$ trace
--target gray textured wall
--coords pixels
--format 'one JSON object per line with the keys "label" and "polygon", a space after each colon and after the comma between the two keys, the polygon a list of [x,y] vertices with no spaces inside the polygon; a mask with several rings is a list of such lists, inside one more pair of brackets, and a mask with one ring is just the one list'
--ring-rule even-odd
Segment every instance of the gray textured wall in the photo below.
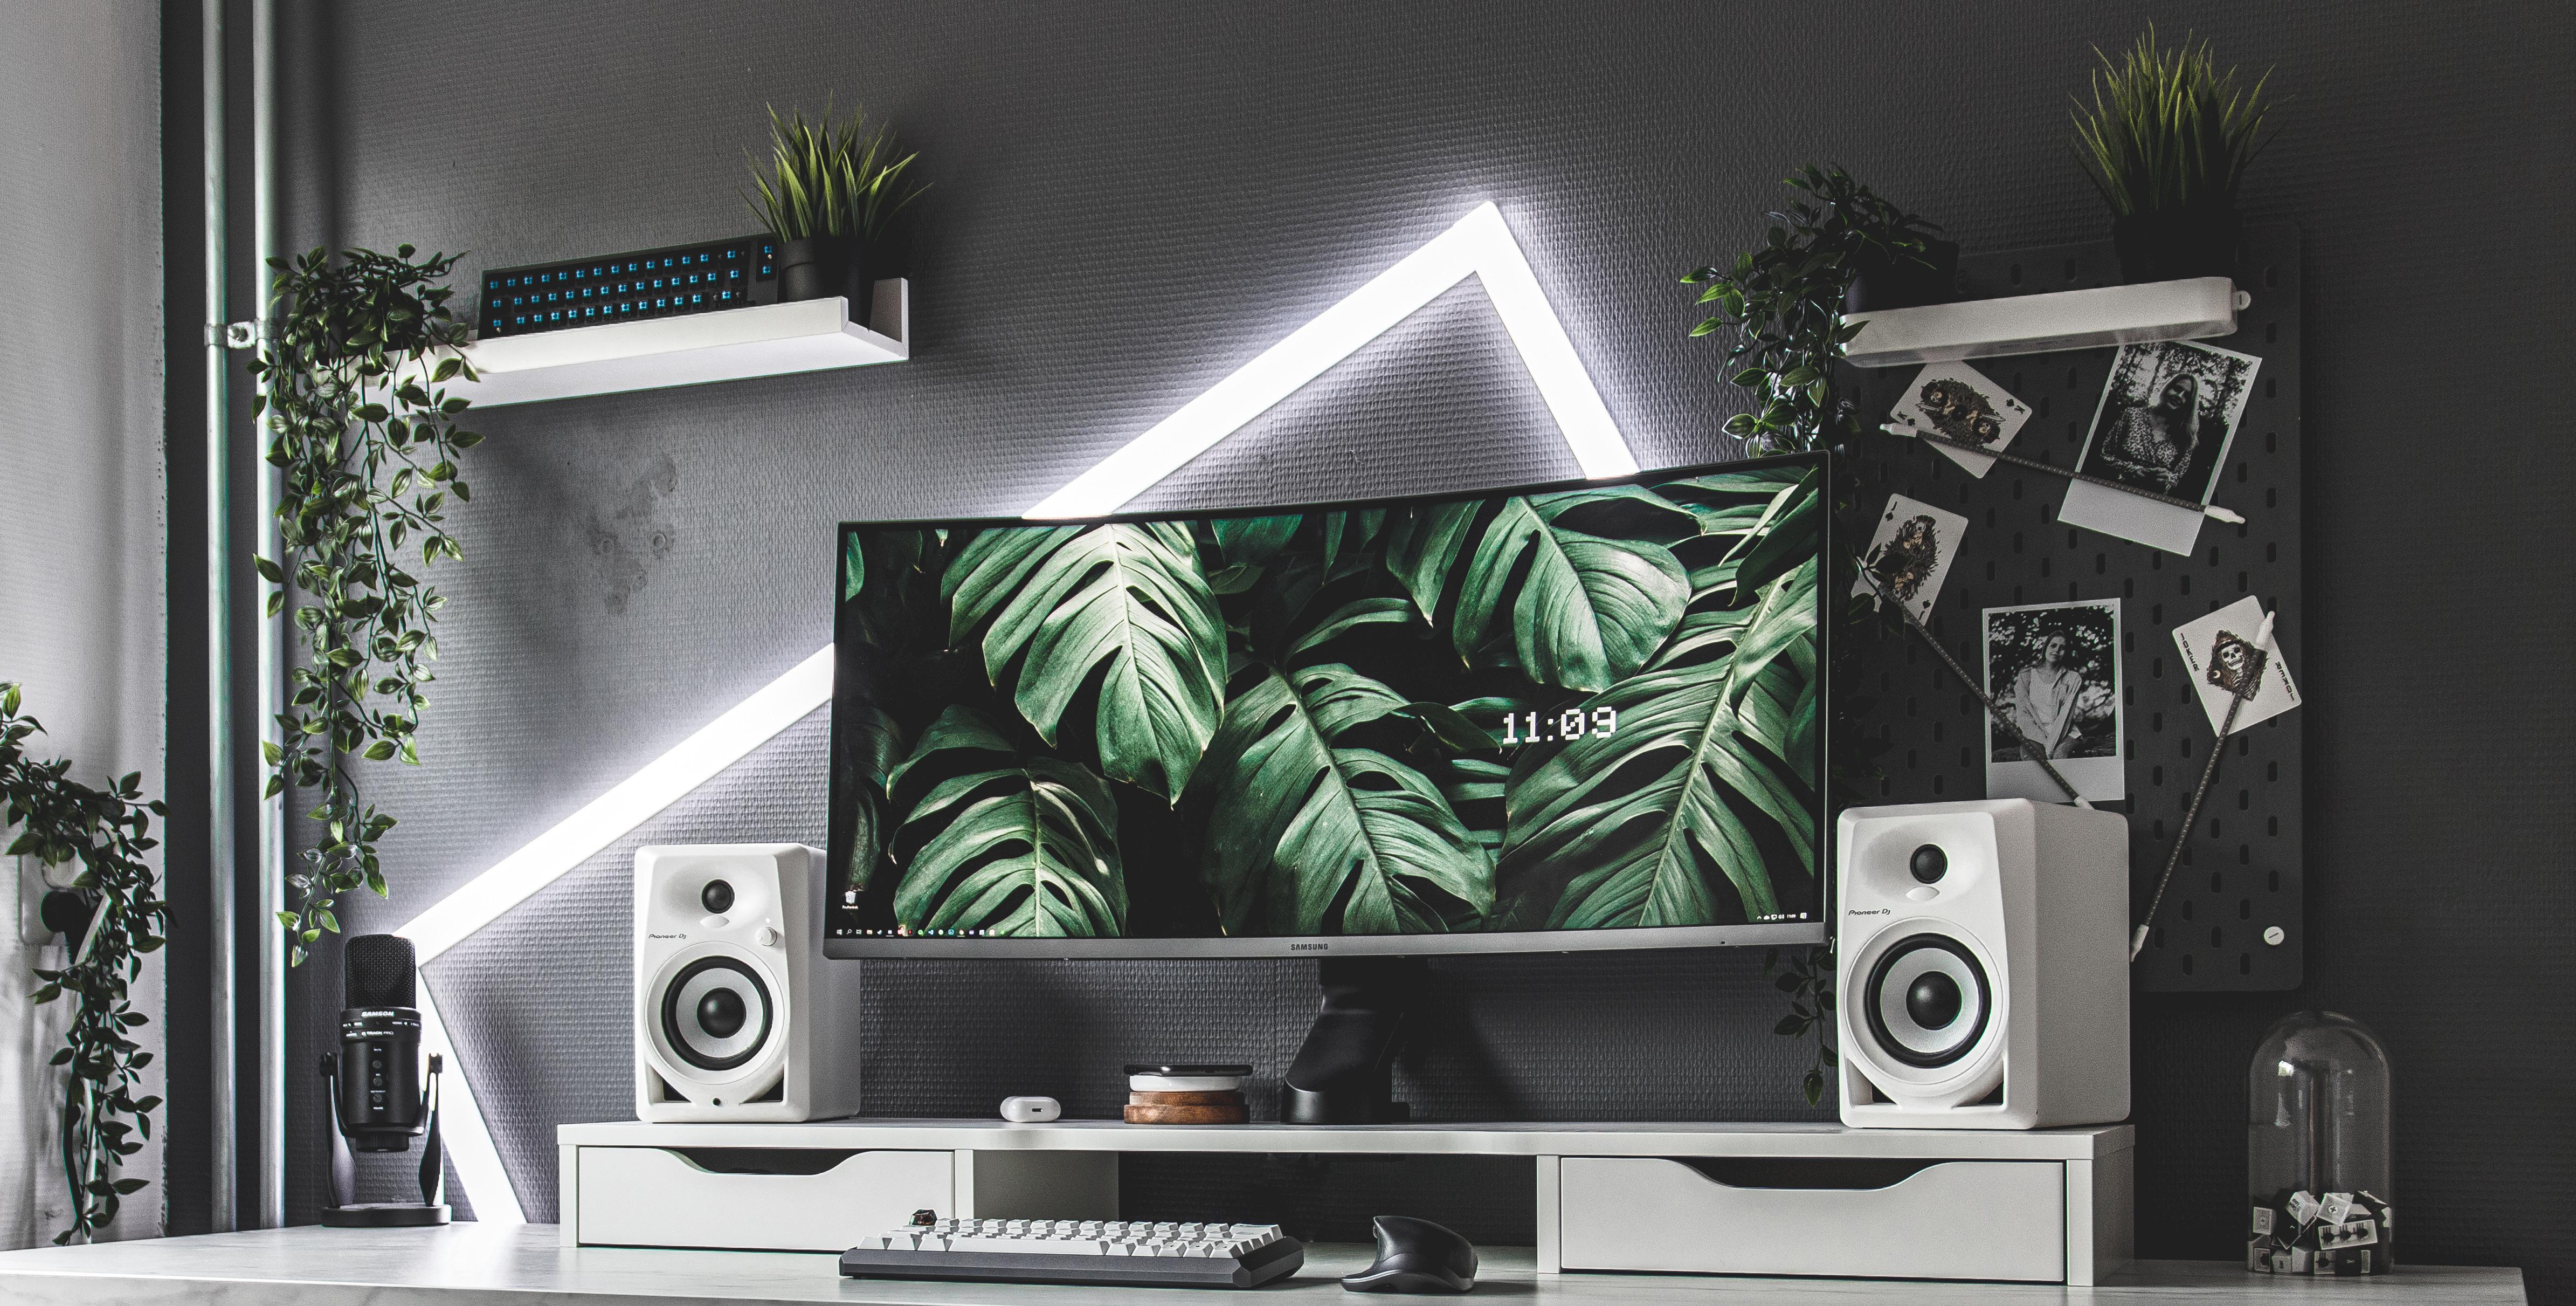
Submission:
{"label": "gray textured wall", "polygon": [[[0,547],[0,679],[25,683],[23,709],[47,726],[30,744],[39,757],[70,756],[74,778],[93,785],[138,769],[150,794],[164,792],[161,394],[158,19],[152,8],[99,1],[64,3],[0,3],[0,286]],[[17,859],[0,856],[0,896],[9,902],[0,934],[0,1010],[9,1013],[0,1047],[0,1246],[37,1245],[68,1225],[70,1209],[57,1152],[64,1071],[47,1064],[66,1032],[71,1002],[28,1011],[32,967],[65,965],[62,942],[30,947],[17,936]],[[113,1236],[144,1236],[160,1230],[162,1154],[157,1140],[125,1163],[125,1174],[153,1181],[120,1212]],[[141,1041],[161,1047],[162,969],[156,954],[134,985],[134,1008],[152,1020]],[[145,1092],[160,1095],[161,1068],[152,1067]]]}
{"label": "gray textured wall", "polygon": [[[900,366],[486,413],[476,455],[423,770],[376,782],[396,812],[395,902],[342,914],[356,928],[390,927],[826,641],[829,523],[873,516],[1007,511],[1035,500],[1486,197],[1502,204],[1622,427],[1649,464],[1722,456],[1721,418],[1736,405],[1673,277],[1751,238],[1796,162],[1837,158],[1977,250],[2096,238],[2104,219],[2065,150],[2064,110],[2096,42],[2120,43],[2148,19],[2200,28],[2297,98],[2249,186],[2253,216],[2298,220],[2308,241],[2305,313],[2311,978],[2299,995],[2139,1000],[2140,1246],[2150,1255],[2230,1256],[2240,1222],[2242,1060],[2269,1019],[2307,1001],[2363,1016],[2394,1046],[2409,1257],[2529,1263],[2547,1300],[2576,1287],[2576,1265],[2544,1216],[2571,1197],[2564,1014],[2523,1005],[2576,979],[2560,942],[2576,691],[2529,668],[2570,631],[2566,569],[2523,565],[2564,527],[2572,444],[2557,390],[2513,360],[2567,356],[2569,121],[2560,92],[2576,18],[2543,6],[2055,5],[2025,1],[1977,7],[1525,4],[1461,6],[385,4],[303,12],[290,77],[296,239],[473,250],[472,267],[648,246],[746,229],[735,191],[766,102],[860,101],[900,123],[933,182],[914,259],[919,359]],[[1441,1028],[1405,1071],[1437,1115],[1798,1117],[1796,1050],[1767,1032],[1779,1009],[1749,956],[1706,954],[1445,963]],[[1107,1108],[1116,1061],[1153,1048],[1278,1059],[1312,994],[1310,970],[1259,966],[872,967],[871,1101],[884,1111],[982,1111],[1006,1091],[1058,1091],[1077,1111]],[[1480,295],[1457,291],[1151,495],[1156,507],[1477,486],[1570,470]],[[432,969],[526,1201],[550,1210],[552,1124],[623,1112],[628,992],[623,857],[612,849]],[[820,836],[822,730],[810,722],[639,834],[639,839]],[[1276,1186],[1302,1211],[1388,1184],[1493,1236],[1514,1218],[1381,1173],[1157,1174],[1190,1194]],[[337,1000],[327,960],[297,976],[291,1064],[306,1064]],[[2472,346],[2442,341],[2484,305]]]}

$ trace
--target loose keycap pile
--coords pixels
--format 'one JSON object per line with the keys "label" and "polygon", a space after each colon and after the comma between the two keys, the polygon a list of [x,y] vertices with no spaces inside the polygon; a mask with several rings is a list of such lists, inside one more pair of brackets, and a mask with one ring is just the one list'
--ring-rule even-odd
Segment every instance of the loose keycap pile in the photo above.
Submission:
{"label": "loose keycap pile", "polygon": [[2370,1192],[2314,1194],[2304,1189],[2279,1193],[2269,1204],[2254,1204],[2246,1267],[2255,1272],[2294,1275],[2367,1275],[2393,1270],[2393,1209]]}

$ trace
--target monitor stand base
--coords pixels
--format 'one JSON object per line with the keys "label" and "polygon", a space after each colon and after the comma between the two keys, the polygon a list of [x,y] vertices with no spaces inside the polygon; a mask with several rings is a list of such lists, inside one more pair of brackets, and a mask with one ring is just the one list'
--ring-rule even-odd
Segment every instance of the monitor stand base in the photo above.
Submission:
{"label": "monitor stand base", "polygon": [[1384,957],[1321,958],[1318,971],[1323,994],[1320,1011],[1282,1082],[1281,1113],[1282,1123],[1315,1125],[1395,1123],[1410,1119],[1409,1105],[1391,1101],[1391,1068],[1402,1039],[1404,1022],[1427,977],[1427,965],[1419,958]]}

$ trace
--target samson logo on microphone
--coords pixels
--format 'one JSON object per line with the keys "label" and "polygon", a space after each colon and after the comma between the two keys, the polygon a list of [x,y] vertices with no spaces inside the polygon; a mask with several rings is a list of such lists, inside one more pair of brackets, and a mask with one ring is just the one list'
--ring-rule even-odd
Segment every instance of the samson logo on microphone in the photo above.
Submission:
{"label": "samson logo on microphone", "polygon": [[343,948],[344,1007],[340,1014],[340,1049],[335,1070],[339,1128],[360,1151],[404,1151],[424,1127],[420,1058],[421,1014],[417,1007],[417,956],[411,940],[390,934],[349,937]]}

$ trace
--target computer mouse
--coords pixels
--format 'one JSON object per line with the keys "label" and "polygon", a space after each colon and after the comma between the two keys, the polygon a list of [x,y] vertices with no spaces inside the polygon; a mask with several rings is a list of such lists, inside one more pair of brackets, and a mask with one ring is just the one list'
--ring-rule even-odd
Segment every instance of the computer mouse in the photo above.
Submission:
{"label": "computer mouse", "polygon": [[1340,1279],[1345,1291],[1379,1293],[1464,1293],[1473,1288],[1478,1265],[1476,1249],[1467,1239],[1432,1221],[1403,1216],[1378,1216],[1373,1220],[1377,1249],[1376,1259],[1367,1269]]}

